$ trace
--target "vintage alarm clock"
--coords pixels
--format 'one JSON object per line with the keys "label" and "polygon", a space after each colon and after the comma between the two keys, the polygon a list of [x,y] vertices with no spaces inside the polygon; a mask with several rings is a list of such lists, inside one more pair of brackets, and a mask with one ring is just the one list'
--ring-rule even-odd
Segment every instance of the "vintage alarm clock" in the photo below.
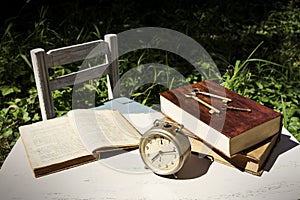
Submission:
{"label": "vintage alarm clock", "polygon": [[161,175],[169,175],[177,173],[188,159],[191,153],[191,145],[187,135],[186,136],[182,130],[183,126],[172,122],[161,120],[155,120],[154,126],[147,131],[141,138],[139,146],[140,155],[147,168],[151,170],[155,173]]}

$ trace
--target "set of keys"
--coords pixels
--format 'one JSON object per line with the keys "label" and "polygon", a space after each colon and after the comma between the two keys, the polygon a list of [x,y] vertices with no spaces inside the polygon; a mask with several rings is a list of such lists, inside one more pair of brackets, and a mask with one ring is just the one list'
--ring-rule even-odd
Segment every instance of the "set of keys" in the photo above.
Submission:
{"label": "set of keys", "polygon": [[209,113],[211,114],[218,113],[222,112],[220,110],[216,108],[204,101],[197,97],[199,96],[196,95],[200,94],[208,96],[222,100],[224,103],[221,109],[224,110],[229,110],[227,109],[234,110],[247,112],[251,112],[251,109],[247,108],[242,108],[231,106],[230,106],[226,103],[231,102],[232,102],[232,99],[221,96],[214,94],[209,93],[198,90],[200,89],[194,88],[191,93],[187,94],[185,94],[185,97],[194,99],[196,101],[209,108],[211,108],[210,109]]}

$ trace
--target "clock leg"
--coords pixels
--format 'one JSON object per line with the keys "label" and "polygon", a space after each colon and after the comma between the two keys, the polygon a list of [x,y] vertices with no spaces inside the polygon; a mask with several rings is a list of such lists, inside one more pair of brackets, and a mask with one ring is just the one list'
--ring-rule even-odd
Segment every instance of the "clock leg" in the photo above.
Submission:
{"label": "clock leg", "polygon": [[173,176],[175,179],[179,179],[178,178],[177,174],[173,174]]}

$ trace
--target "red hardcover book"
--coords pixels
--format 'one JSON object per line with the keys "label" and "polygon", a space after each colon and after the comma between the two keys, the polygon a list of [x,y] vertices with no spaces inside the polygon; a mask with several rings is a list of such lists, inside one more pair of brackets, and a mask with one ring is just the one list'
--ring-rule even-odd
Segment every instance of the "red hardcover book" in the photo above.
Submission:
{"label": "red hardcover book", "polygon": [[[230,158],[235,154],[251,147],[259,143],[281,131],[282,123],[282,115],[272,109],[258,103],[248,98],[242,96],[212,81],[208,80],[194,84],[184,86],[160,93],[161,112],[176,122],[184,125],[184,127],[215,148]],[[194,89],[198,89],[200,91],[225,97],[232,100],[225,104],[221,99],[201,94],[197,94],[196,97],[220,111],[219,113],[215,111],[210,113],[211,109],[192,98],[187,97],[186,94],[190,94]],[[246,108],[251,109],[251,112],[239,111],[238,110],[224,109],[224,105],[232,106],[240,108]]]}

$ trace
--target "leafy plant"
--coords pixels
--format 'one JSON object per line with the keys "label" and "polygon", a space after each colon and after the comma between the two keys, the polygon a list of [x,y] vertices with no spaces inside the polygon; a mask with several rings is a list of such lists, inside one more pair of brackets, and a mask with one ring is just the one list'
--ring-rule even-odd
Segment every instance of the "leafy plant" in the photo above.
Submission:
{"label": "leafy plant", "polygon": [[300,100],[299,85],[299,81],[291,81],[285,74],[281,73],[282,69],[287,67],[268,61],[261,59],[252,59],[251,57],[257,49],[257,47],[246,60],[242,61],[237,60],[234,66],[229,68],[223,76],[223,83],[222,85],[242,95],[252,99],[277,111],[283,113],[283,125],[300,141],[300,127],[298,126],[300,122],[299,118],[300,110],[298,106]]}

